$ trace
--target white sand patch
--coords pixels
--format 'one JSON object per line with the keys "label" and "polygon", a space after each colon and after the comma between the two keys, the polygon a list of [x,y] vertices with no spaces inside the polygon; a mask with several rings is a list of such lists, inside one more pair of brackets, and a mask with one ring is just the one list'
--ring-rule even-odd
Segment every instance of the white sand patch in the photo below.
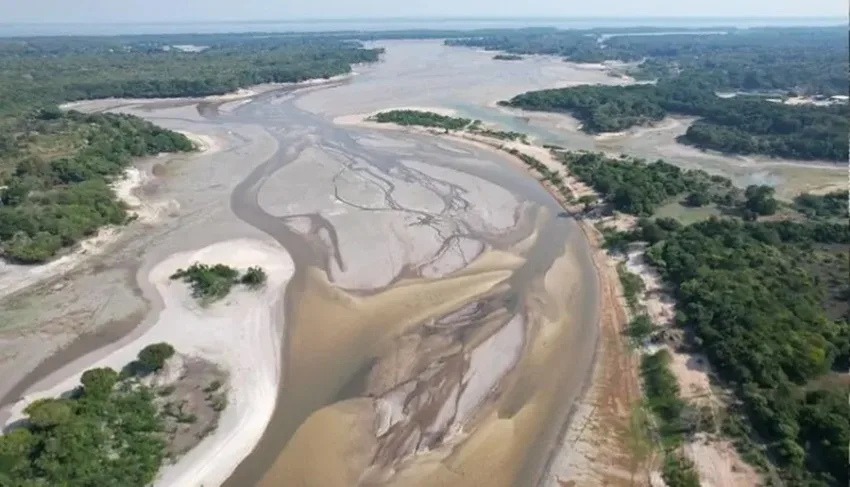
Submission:
{"label": "white sand patch", "polygon": [[[189,487],[221,485],[259,440],[274,409],[280,372],[282,301],[284,288],[294,271],[294,265],[287,253],[277,245],[250,239],[242,239],[217,243],[199,250],[174,254],[154,267],[148,277],[162,299],[163,308],[156,323],[137,339],[97,361],[86,356],[66,366],[59,374],[68,373],[59,382],[28,394],[12,407],[12,416],[7,424],[21,418],[23,409],[35,399],[56,396],[75,388],[83,371],[95,367],[111,367],[118,370],[133,360],[142,348],[152,343],[167,341],[184,355],[201,357],[216,363],[228,371],[230,378],[228,404],[220,419],[218,429],[173,465],[163,468],[156,482],[158,486]],[[267,285],[259,291],[234,290],[226,299],[202,309],[191,296],[186,284],[168,279],[175,270],[189,266],[194,262],[221,263],[241,269],[256,265],[262,267],[268,275]]]}
{"label": "white sand patch", "polygon": [[206,155],[221,151],[224,147],[223,142],[219,138],[206,134],[202,134],[181,130],[176,131],[182,134],[188,138],[193,144],[199,153],[208,154]]}
{"label": "white sand patch", "polygon": [[688,442],[685,446],[685,450],[689,457],[695,460],[696,467],[700,478],[700,485],[704,487],[749,487],[762,484],[760,474],[751,466],[741,461],[730,441],[716,440],[709,440],[699,435],[693,440]]}
{"label": "white sand patch", "polygon": [[513,367],[520,356],[524,341],[524,319],[521,315],[517,315],[498,331],[488,338],[470,353],[468,369],[462,381],[463,389],[457,405],[455,421],[461,425],[470,418],[475,409],[480,405],[499,383],[504,375]]}

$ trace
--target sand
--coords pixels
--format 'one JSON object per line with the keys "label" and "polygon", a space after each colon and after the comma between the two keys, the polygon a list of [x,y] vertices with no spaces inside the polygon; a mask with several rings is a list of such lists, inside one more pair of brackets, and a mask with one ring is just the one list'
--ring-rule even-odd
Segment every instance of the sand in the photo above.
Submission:
{"label": "sand", "polygon": [[[39,384],[12,407],[12,416],[6,425],[21,418],[23,408],[36,399],[61,395],[76,386],[83,371],[95,367],[109,367],[119,369],[131,361],[145,345],[164,341],[172,344],[180,354],[199,357],[214,362],[230,374],[228,405],[222,414],[218,429],[176,463],[161,470],[155,485],[166,487],[216,485],[222,483],[253,448],[261,436],[274,408],[281,371],[279,369],[282,331],[277,324],[282,321],[282,301],[283,291],[294,270],[294,265],[286,252],[278,245],[256,240],[240,239],[213,244],[199,250],[174,254],[153,267],[147,278],[162,299],[162,309],[156,322],[137,339],[98,360],[85,356],[52,375],[61,379],[51,384]],[[268,273],[268,281],[263,289],[256,291],[234,289],[226,299],[202,309],[191,296],[185,284],[168,279],[172,272],[195,262],[222,263],[241,269],[254,265],[262,267]]]}

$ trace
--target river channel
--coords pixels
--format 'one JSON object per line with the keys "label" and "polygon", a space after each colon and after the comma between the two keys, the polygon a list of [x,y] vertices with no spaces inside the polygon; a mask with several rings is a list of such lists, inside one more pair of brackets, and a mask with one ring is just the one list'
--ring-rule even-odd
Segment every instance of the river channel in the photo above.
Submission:
{"label": "river channel", "polygon": [[[122,111],[137,114],[165,127],[214,137],[222,146],[208,154],[145,161],[140,167],[158,175],[146,189],[152,198],[173,203],[157,224],[129,226],[114,249],[94,258],[60,283],[1,308],[3,321],[42,331],[27,335],[0,332],[0,350],[26,350],[26,359],[0,371],[7,379],[0,387],[5,405],[38,383],[49,383],[62,368],[133,339],[157,317],[160,300],[146,280],[150,269],[169,255],[233,238],[273,239],[288,251],[296,266],[279,311],[284,336],[276,407],[262,439],[226,482],[226,486],[531,486],[541,484],[548,461],[557,449],[558,437],[592,370],[597,333],[598,284],[589,249],[577,223],[563,211],[537,181],[506,154],[440,137],[333,122],[337,117],[403,106],[441,107],[531,133],[541,142],[638,154],[653,159],[673,150],[678,126],[601,141],[577,132],[567,117],[510,113],[495,107],[494,102],[528,90],[585,83],[625,83],[596,67],[581,67],[543,56],[516,62],[496,62],[490,53],[444,46],[434,41],[395,41],[382,44],[387,50],[381,63],[356,68],[357,75],[338,83],[292,90],[275,90],[240,101],[183,100],[93,102],[79,109]],[[688,152],[680,164],[730,173],[742,183],[749,179],[787,177],[775,165],[761,167],[730,158]],[[73,320],[88,323],[78,331],[58,326]],[[51,334],[42,330],[49,324],[61,331]]]}

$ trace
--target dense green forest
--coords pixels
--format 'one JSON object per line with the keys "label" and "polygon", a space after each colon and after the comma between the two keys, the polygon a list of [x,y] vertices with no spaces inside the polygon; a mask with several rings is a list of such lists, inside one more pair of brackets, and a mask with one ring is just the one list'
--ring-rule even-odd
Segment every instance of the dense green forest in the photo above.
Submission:
{"label": "dense green forest", "polygon": [[[295,82],[310,78],[324,78],[349,72],[353,63],[377,61],[380,49],[364,49],[358,44],[332,37],[280,35],[213,35],[89,37],[48,37],[0,39],[0,235],[0,257],[20,263],[38,263],[52,258],[59,250],[95,233],[102,225],[123,223],[128,215],[108,185],[137,157],[160,153],[192,150],[192,144],[183,136],[129,116],[105,114],[88,115],[58,110],[57,104],[73,100],[112,97],[172,97],[220,94],[253,84],[269,82]],[[202,52],[186,52],[174,46],[184,45],[204,46]]]}
{"label": "dense green forest", "polygon": [[479,47],[519,54],[541,54],[558,55],[575,62],[600,62],[606,60],[641,62],[634,75],[646,79],[665,78],[683,72],[693,75],[714,90],[752,90],[763,91],[776,90],[825,95],[847,94],[847,69],[848,48],[846,27],[754,28],[749,29],[719,28],[724,34],[703,32],[657,35],[631,35],[639,32],[615,34],[614,30],[547,30],[479,33],[465,37],[446,40],[447,44]]}
{"label": "dense green forest", "polygon": [[840,264],[850,248],[850,234],[846,224],[775,222],[742,223],[726,219],[711,219],[668,233],[664,239],[649,249],[648,256],[674,291],[677,302],[677,323],[694,331],[700,349],[704,350],[721,377],[734,386],[755,429],[769,444],[791,485],[848,485],[847,462],[850,439],[850,413],[846,404],[848,388],[818,381],[835,367],[845,371],[850,355],[850,327],[847,314],[829,316],[831,289],[848,298],[848,269],[844,261],[844,274],[832,275],[826,283],[819,267]]}
{"label": "dense green forest", "polygon": [[177,49],[164,50],[180,39],[156,36],[148,38],[73,38],[60,42],[53,38],[16,39],[0,42],[0,111],[82,99],[113,97],[167,97],[200,96],[227,93],[240,87],[269,82],[296,82],[311,78],[324,78],[350,72],[352,63],[377,61],[380,49],[362,49],[358,44],[332,38],[316,37],[301,37],[211,36],[194,40],[207,48],[201,52],[184,52]]}
{"label": "dense green forest", "polygon": [[[850,228],[845,218],[835,218],[848,208],[845,191],[822,196],[803,195],[793,205],[800,213],[792,220],[746,221],[733,217],[715,218],[685,226],[669,218],[641,218],[636,229],[628,232],[606,232],[606,242],[614,249],[634,240],[648,242],[647,259],[658,269],[676,299],[676,323],[693,333],[689,345],[707,354],[720,377],[735,391],[742,404],[733,406],[726,431],[739,436],[741,448],[754,443],[735,419],[745,416],[757,436],[755,443],[764,442],[789,485],[839,486],[848,484],[847,462],[850,439],[850,411],[845,404],[849,386],[843,378],[850,363]],[[666,198],[683,195],[705,194],[705,200],[756,213],[776,210],[770,187],[751,186],[744,191],[733,188],[728,180],[696,171],[683,171],[661,161],[649,164],[627,158],[615,159],[592,153],[564,153],[563,161],[574,175],[601,192],[604,199],[619,210],[639,215],[651,215]],[[643,370],[652,410],[662,419],[662,432],[684,432],[680,419],[683,407],[660,365],[661,358],[645,359]],[[635,322],[628,332],[641,336],[647,331],[644,323]],[[684,466],[671,464],[671,474]]]}
{"label": "dense green forest", "polygon": [[660,120],[670,113],[701,117],[678,139],[682,142],[701,148],[739,154],[763,154],[776,157],[846,161],[848,157],[848,132],[850,128],[850,108],[847,104],[827,107],[804,105],[787,105],[744,97],[722,98],[716,96],[695,78],[681,76],[674,79],[662,81],[655,85],[639,85],[620,87],[594,85],[536,91],[520,94],[500,104],[530,110],[569,112],[582,122],[582,129],[589,133],[618,131],[637,125],[644,125]]}
{"label": "dense green forest", "polygon": [[709,203],[733,207],[745,201],[743,192],[733,186],[730,180],[717,176],[711,176],[702,170],[684,170],[672,164],[659,160],[649,164],[640,159],[626,157],[612,158],[600,153],[582,152],[561,152],[557,155],[568,171],[597,191],[607,203],[611,204],[613,209],[626,213],[641,216],[651,216],[659,207],[677,196],[684,196],[695,206],[702,206]]}
{"label": "dense green forest", "polygon": [[107,224],[121,224],[128,218],[123,204],[117,200],[108,183],[111,178],[118,177],[134,158],[157,153],[192,150],[192,144],[183,135],[159,128],[136,117],[110,114],[85,114],[48,109],[26,116],[6,118],[5,122],[10,131],[0,135],[0,178],[4,187],[0,192],[0,247],[4,258],[21,263],[34,263],[46,261],[63,247],[70,246]]}
{"label": "dense green forest", "polygon": [[[151,484],[165,457],[166,437],[163,417],[157,405],[157,392],[138,381],[135,377],[108,368],[90,369],[83,373],[80,386],[68,397],[37,400],[26,407],[26,423],[0,436],[0,485],[12,487],[37,486],[116,486],[141,487]],[[149,373],[160,367],[165,359],[175,352],[169,344],[155,344],[141,350],[138,362],[151,365],[143,373]]]}

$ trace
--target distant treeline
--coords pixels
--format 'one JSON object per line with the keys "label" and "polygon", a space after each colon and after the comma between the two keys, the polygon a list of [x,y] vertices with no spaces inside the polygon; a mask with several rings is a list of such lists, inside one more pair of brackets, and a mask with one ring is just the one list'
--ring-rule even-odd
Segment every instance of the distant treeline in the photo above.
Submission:
{"label": "distant treeline", "polygon": [[680,138],[680,142],[702,148],[737,154],[755,154],[798,159],[820,159],[846,162],[848,158],[848,137],[850,110],[847,104],[830,106],[788,105],[744,97],[720,98],[695,78],[681,76],[673,79],[660,81],[657,85],[611,86],[592,85],[527,92],[501,104],[529,110],[568,112],[581,121],[583,130],[590,133],[619,131],[638,125],[646,125],[660,120],[671,113],[701,117]]}
{"label": "distant treeline", "polygon": [[[89,115],[58,110],[57,105],[67,101],[112,97],[178,97],[223,94],[245,86],[269,82],[296,82],[311,78],[325,78],[350,72],[352,63],[377,61],[381,49],[364,49],[359,44],[334,37],[229,35],[194,35],[94,37],[47,37],[0,39],[0,257],[20,263],[40,263],[54,256],[59,250],[95,233],[102,225],[123,223],[128,215],[108,185],[137,157],[160,153],[192,150],[192,144],[182,135],[162,129],[134,117],[105,114]],[[201,52],[184,52],[187,45]]]}
{"label": "distant treeline", "polygon": [[612,60],[641,63],[634,75],[645,79],[664,78],[687,72],[715,90],[793,91],[810,94],[847,95],[848,48],[846,27],[756,28],[750,29],[714,28],[726,34],[701,32],[655,35],[630,35],[645,31],[624,32],[620,35],[609,36],[615,31],[559,30],[499,32],[446,40],[446,44],[472,46],[518,54],[539,54],[558,55],[575,62],[597,62]]}

